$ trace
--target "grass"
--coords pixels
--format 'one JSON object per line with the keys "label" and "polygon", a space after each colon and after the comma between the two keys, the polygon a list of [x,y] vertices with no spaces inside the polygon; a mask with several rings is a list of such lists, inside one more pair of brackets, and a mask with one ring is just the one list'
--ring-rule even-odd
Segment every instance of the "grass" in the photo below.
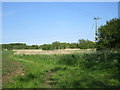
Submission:
{"label": "grass", "polygon": [[[118,88],[116,87],[120,86],[120,82],[118,80],[119,77],[118,72],[118,68],[119,64],[118,62],[120,53],[119,52],[115,53],[111,52],[107,53],[100,53],[82,54],[78,54],[58,55],[13,55],[13,52],[6,51],[3,55],[3,60],[8,57],[10,58],[5,60],[7,60],[7,61],[3,63],[3,67],[6,67],[10,65],[10,63],[15,62],[19,62],[24,68],[24,75],[17,75],[17,76],[13,78],[13,82],[9,83],[4,85],[5,88],[50,88],[48,87],[55,88]],[[11,72],[12,72],[11,69],[9,69],[7,68],[3,69],[3,74],[7,73],[6,69],[7,70]],[[17,66],[13,66],[13,68],[17,68]]]}
{"label": "grass", "polygon": [[15,78],[15,74],[16,76],[19,70],[20,73],[19,74],[21,73],[21,65],[17,62],[15,60],[12,56],[13,56],[13,52],[11,51],[3,51],[2,54],[2,86],[5,87],[7,86],[5,85],[7,85],[11,82],[13,81],[11,80],[14,76]]}

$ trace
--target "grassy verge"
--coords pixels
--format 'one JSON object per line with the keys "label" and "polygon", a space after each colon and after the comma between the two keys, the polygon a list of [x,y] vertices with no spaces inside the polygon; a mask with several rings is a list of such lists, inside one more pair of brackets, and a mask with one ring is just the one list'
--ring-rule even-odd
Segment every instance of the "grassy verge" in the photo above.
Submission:
{"label": "grassy verge", "polygon": [[[61,57],[58,63],[62,66],[57,67],[56,67],[55,71],[56,71],[55,75],[52,77],[50,77],[54,80],[56,80],[57,84],[56,82],[57,87],[68,88],[116,88],[120,87],[120,82],[118,81],[119,77],[118,70],[119,62],[118,64],[119,57],[119,53],[105,53],[107,54],[105,58],[103,57],[104,55],[104,53],[97,53],[93,54],[87,54],[81,55],[77,54],[71,55],[66,55]],[[64,68],[63,66],[64,64],[65,66]]]}
{"label": "grassy verge", "polygon": [[[5,87],[12,88],[49,88],[47,87],[54,88],[118,88],[116,87],[120,86],[120,82],[118,80],[119,77],[118,72],[118,68],[119,64],[118,62],[120,53],[116,53],[110,52],[112,53],[100,53],[82,54],[78,54],[58,55],[11,55],[10,59],[15,59],[10,61],[14,61],[18,62],[24,66],[24,75],[19,75],[14,78],[13,82],[6,85],[5,86]],[[11,62],[7,63],[9,64]]]}
{"label": "grassy verge", "polygon": [[3,51],[2,54],[2,84],[3,88],[7,86],[5,85],[9,85],[8,84],[13,82],[12,78],[13,80],[13,76],[14,77],[18,75],[18,74],[22,74],[23,73],[23,69],[22,71],[23,67],[20,63],[16,62],[14,58],[13,57],[13,52],[11,51]]}
{"label": "grassy verge", "polygon": [[44,76],[47,72],[53,68],[54,68],[56,61],[57,57],[54,55],[30,55],[32,56],[28,55],[23,55],[21,56],[14,56],[14,58],[15,60],[23,65],[25,69],[24,68],[25,74],[26,75],[22,76],[20,75],[15,78],[14,79],[14,83],[12,83],[6,86],[6,87],[21,88],[39,88],[37,87],[41,88],[46,87],[44,84]]}

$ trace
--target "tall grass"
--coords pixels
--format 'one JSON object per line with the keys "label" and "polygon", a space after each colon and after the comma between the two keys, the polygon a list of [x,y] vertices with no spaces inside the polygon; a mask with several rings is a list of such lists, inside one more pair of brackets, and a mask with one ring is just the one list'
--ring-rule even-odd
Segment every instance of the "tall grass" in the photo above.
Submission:
{"label": "tall grass", "polygon": [[58,88],[115,88],[120,87],[120,83],[118,79],[119,77],[118,72],[118,68],[119,64],[118,62],[120,55],[120,53],[118,52],[110,52],[104,53],[98,52],[96,53],[82,54],[78,54],[60,55],[15,55],[11,57],[15,59],[15,61],[16,61],[21,63],[24,67],[25,75],[23,76],[18,75],[18,76],[14,78],[14,82],[5,86],[5,87],[20,88],[46,88],[45,80],[47,72],[51,71],[53,74],[49,79],[55,82],[53,84],[53,88],[57,87]]}
{"label": "tall grass", "polygon": [[[120,87],[119,76],[118,71],[119,63],[118,63],[120,52],[98,52],[96,53],[80,55],[76,54],[62,56],[59,60],[59,64],[63,65],[67,65],[69,67],[69,71],[68,68],[66,71],[59,69],[56,73],[56,75],[52,78],[55,78],[59,81],[57,85],[60,87],[73,88],[116,88]],[[59,76],[61,76],[61,72],[63,72],[65,73],[62,73],[62,77]]]}
{"label": "tall grass", "polygon": [[28,55],[18,55],[20,56],[15,55],[14,58],[16,61],[21,63],[24,67],[25,75],[23,76],[20,75],[15,78],[14,79],[14,83],[12,83],[8,85],[5,86],[9,88],[11,87],[16,88],[39,88],[37,87],[41,88],[45,87],[44,82],[44,77],[45,73],[46,73],[51,69],[54,67],[56,60],[55,62],[56,57],[53,55],[30,55],[32,56]]}

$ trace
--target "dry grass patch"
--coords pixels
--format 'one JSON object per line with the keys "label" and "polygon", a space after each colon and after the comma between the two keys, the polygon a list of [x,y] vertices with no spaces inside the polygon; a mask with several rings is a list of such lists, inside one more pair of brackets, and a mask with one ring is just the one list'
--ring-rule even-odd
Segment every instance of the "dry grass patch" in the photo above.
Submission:
{"label": "dry grass patch", "polygon": [[27,49],[23,49],[19,50],[21,49],[17,50],[18,49],[14,50],[12,50],[16,52],[13,54],[17,55],[20,55],[24,54],[29,55],[36,55],[43,54],[47,55],[54,54],[67,54],[80,53],[90,53],[96,51],[93,49],[65,49],[51,50],[45,50],[39,49],[35,50]]}

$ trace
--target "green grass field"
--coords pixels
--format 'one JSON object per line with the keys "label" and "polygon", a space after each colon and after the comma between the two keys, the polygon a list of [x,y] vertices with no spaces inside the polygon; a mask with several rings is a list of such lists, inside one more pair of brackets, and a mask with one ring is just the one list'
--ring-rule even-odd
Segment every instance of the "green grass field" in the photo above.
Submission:
{"label": "green grass field", "polygon": [[[13,52],[11,51],[3,51],[3,77],[5,77],[9,76],[8,73],[10,73],[11,78],[6,78],[4,79],[3,88],[116,88],[120,86],[120,82],[118,80],[119,77],[118,72],[118,67],[119,65],[118,60],[120,56],[120,53],[116,52],[116,53],[111,52],[107,53],[101,53],[81,54],[76,54],[56,55],[13,55]],[[15,73],[16,69],[19,73]],[[20,69],[20,73],[19,71]]]}

